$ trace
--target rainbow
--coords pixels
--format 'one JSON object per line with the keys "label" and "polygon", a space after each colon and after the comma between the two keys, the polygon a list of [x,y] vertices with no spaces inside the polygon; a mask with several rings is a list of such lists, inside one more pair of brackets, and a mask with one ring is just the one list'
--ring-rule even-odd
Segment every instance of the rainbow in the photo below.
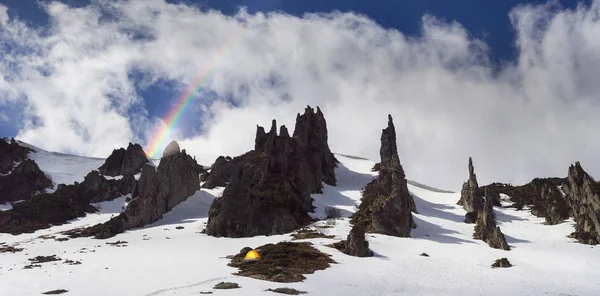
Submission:
{"label": "rainbow", "polygon": [[235,44],[242,35],[244,30],[242,26],[235,34],[225,42],[213,57],[211,61],[194,81],[190,85],[186,91],[181,95],[174,106],[170,110],[164,119],[151,135],[150,140],[145,150],[149,158],[156,158],[159,153],[166,147],[168,141],[171,140],[171,136],[181,119],[185,111],[190,105],[194,96],[203,86],[222,60],[225,55]]}

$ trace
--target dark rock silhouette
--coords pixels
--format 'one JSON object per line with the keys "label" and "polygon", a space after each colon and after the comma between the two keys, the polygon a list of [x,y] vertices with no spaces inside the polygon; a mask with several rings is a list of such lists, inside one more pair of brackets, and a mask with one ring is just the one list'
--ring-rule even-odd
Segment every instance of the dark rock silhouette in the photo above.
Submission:
{"label": "dark rock silhouette", "polygon": [[[461,192],[461,197],[457,204],[462,205],[466,212],[472,216],[474,215],[476,216],[479,212],[483,210],[484,205],[482,192],[479,187],[474,169],[473,162],[470,156],[468,165],[469,171],[469,176],[468,180],[464,183]],[[468,220],[466,216],[466,220]]]}
{"label": "dark rock silhouette", "polygon": [[165,151],[157,168],[146,164],[142,169],[142,173],[136,189],[133,193],[132,199],[126,208],[122,213],[105,223],[96,225],[90,228],[71,233],[72,236],[94,236],[99,239],[108,238],[133,228],[141,227],[159,220],[164,214],[196,192],[200,188],[199,181],[200,167],[192,157],[186,154],[185,150],[179,152],[177,143],[171,142]]}
{"label": "dark rock silhouette", "polygon": [[100,167],[98,169],[101,174],[109,176],[115,176],[131,174],[135,175],[141,171],[142,166],[149,162],[142,147],[138,144],[129,143],[127,149],[122,148],[114,149],[110,156],[106,160],[104,164]]}
{"label": "dark rock silhouette", "polygon": [[41,171],[36,162],[30,159],[25,159],[18,164],[7,176],[0,176],[0,203],[2,203],[29,199],[34,194],[45,191],[45,189],[52,187],[52,181]]}
{"label": "dark rock silhouette", "polygon": [[14,138],[10,140],[4,138],[0,140],[0,173],[7,173],[12,170],[14,166],[14,162],[21,162],[28,158],[29,152],[34,152],[30,148],[19,145],[17,141]]}
{"label": "dark rock silhouette", "polygon": [[25,201],[15,204],[11,210],[0,212],[0,232],[16,234],[33,232],[37,230],[47,228],[51,225],[58,225],[66,223],[70,220],[83,216],[87,213],[92,213],[98,210],[89,203],[110,200],[131,193],[135,189],[137,181],[132,175],[126,175],[120,180],[107,180],[97,171],[92,171],[85,177],[83,182],[71,185],[59,184],[55,192],[38,194]]}
{"label": "dark rock silhouette", "polygon": [[380,152],[381,160],[379,164],[379,173],[377,178],[367,184],[363,192],[362,201],[357,212],[353,214],[351,221],[354,224],[361,224],[367,232],[379,233],[389,235],[404,237],[409,237],[411,229],[416,227],[411,212],[416,212],[416,207],[413,199],[408,190],[406,178],[397,153],[395,128],[390,114],[388,117],[388,127],[382,131]]}
{"label": "dark rock silhouette", "polygon": [[600,244],[600,185],[590,176],[584,171],[579,162],[574,165],[569,166],[568,176],[563,184],[562,189],[566,195],[565,196],[566,201],[570,207],[572,215],[576,223],[575,232],[570,235],[582,243],[591,244]]}
{"label": "dark rock silhouette", "polygon": [[312,181],[312,188],[316,188],[317,192],[321,192],[322,185],[321,182],[334,186],[336,185],[335,169],[337,166],[338,161],[330,150],[328,144],[328,135],[326,122],[323,114],[318,106],[316,112],[310,106],[307,106],[303,115],[297,115],[293,137],[298,141],[301,149],[305,151],[306,156],[312,169],[316,172],[315,177]]}
{"label": "dark rock silhouette", "polygon": [[[567,203],[563,196],[562,192],[555,186],[551,186],[544,184],[541,189],[541,196],[543,207],[538,207],[532,208],[531,212],[538,217],[541,216],[545,217],[546,223],[550,225],[555,225],[561,223],[565,220],[569,218],[570,214],[570,207]],[[537,213],[538,209],[543,212]]]}
{"label": "dark rock silhouette", "polygon": [[506,250],[510,250],[505,238],[500,229],[500,227],[496,226],[495,215],[493,211],[493,198],[486,198],[484,205],[483,210],[478,213],[478,217],[476,223],[474,237],[475,239],[479,239],[485,241],[490,247],[498,249]]}
{"label": "dark rock silhouette", "polygon": [[277,136],[277,127],[275,119],[268,134],[258,125],[255,142],[255,149],[233,159],[229,162],[233,167],[229,182],[221,198],[216,199],[211,206],[206,230],[207,234],[214,236],[243,237],[286,233],[294,230],[312,221],[308,213],[313,211],[311,194],[322,192],[322,182],[335,183],[335,176],[331,177],[337,162],[328,148],[327,141],[325,120],[322,112],[317,107],[317,113],[309,106],[302,116],[298,115],[294,134],[291,138],[285,127],[280,128],[281,133]]}
{"label": "dark rock silhouette", "polygon": [[224,187],[228,184],[236,164],[233,162],[231,157],[219,156],[216,160],[214,164],[210,168],[210,170],[202,174],[201,179],[204,183],[203,182],[202,188],[212,189],[216,187]]}

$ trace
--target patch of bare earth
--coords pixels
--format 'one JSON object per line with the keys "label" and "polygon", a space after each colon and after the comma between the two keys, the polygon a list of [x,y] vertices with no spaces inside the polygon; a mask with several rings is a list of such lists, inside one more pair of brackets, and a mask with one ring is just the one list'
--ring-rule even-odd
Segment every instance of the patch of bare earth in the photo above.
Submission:
{"label": "patch of bare earth", "polygon": [[234,256],[228,265],[239,268],[239,272],[234,275],[244,276],[262,280],[277,282],[300,282],[306,279],[305,274],[311,274],[318,270],[323,270],[329,267],[331,263],[337,263],[327,254],[323,253],[315,248],[308,242],[295,243],[291,242],[281,242],[276,244],[269,244],[256,248],[260,256],[259,260],[244,260],[245,253],[241,253]]}

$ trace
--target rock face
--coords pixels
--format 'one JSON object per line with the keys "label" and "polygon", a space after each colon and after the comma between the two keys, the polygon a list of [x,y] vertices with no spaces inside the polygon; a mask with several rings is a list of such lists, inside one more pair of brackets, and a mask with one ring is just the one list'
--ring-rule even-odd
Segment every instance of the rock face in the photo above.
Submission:
{"label": "rock face", "polygon": [[210,168],[210,170],[202,174],[201,181],[206,182],[201,186],[204,188],[212,189],[216,187],[224,187],[228,184],[236,164],[233,162],[231,157],[219,156],[216,160],[214,164]]}
{"label": "rock face", "polygon": [[513,186],[509,184],[497,183],[493,183],[479,188],[487,193],[489,197],[493,198],[496,206],[500,206],[500,193],[506,194],[512,203],[511,207],[521,210],[527,205],[531,209],[531,213],[538,217],[545,217],[548,224],[557,224],[562,222],[569,217],[570,208],[564,199],[559,188],[565,180],[565,178],[536,178],[526,184],[518,186]]}
{"label": "rock face", "polygon": [[160,219],[164,214],[196,192],[200,188],[199,182],[200,167],[192,157],[186,154],[185,150],[180,152],[174,148],[179,146],[171,145],[164,151],[169,150],[161,159],[159,166],[155,168],[150,165],[145,165],[142,169],[142,173],[136,189],[133,193],[133,197],[124,212],[105,223],[97,225],[73,235],[94,236],[101,239],[111,237],[126,230],[150,224]]}
{"label": "rock face", "polygon": [[[52,180],[42,172],[34,160],[28,159],[28,154],[34,150],[20,145],[12,138],[9,143],[4,139],[0,139],[0,203],[2,203],[28,199],[32,195],[38,192],[42,192],[46,189],[52,186]],[[19,163],[15,168],[14,164],[17,162]]]}
{"label": "rock face", "polygon": [[571,236],[577,239],[581,242],[589,244],[596,244],[600,243],[600,186],[595,180],[584,171],[579,162],[577,162],[569,167],[568,176],[562,187],[565,194],[565,198],[571,209],[572,215],[576,223],[575,231]]}
{"label": "rock face", "polygon": [[29,199],[34,193],[42,192],[46,189],[52,186],[52,181],[41,171],[36,162],[30,159],[25,159],[18,164],[8,175],[0,177],[0,203],[2,203]]}
{"label": "rock face", "polygon": [[359,224],[353,226],[346,240],[344,253],[352,256],[361,257],[369,257],[373,256],[373,252],[369,248],[369,243],[365,239],[365,229]]}
{"label": "rock face", "polygon": [[416,207],[413,199],[408,190],[406,178],[397,153],[395,127],[394,128],[392,117],[388,115],[388,127],[382,131],[381,142],[379,172],[378,177],[365,186],[361,204],[358,211],[352,217],[351,223],[355,224],[361,224],[367,232],[379,233],[389,235],[403,237],[409,237],[411,229],[416,227],[411,212],[416,212]]}
{"label": "rock face", "polygon": [[132,175],[125,175],[122,179],[116,180],[107,180],[97,171],[93,171],[85,177],[83,182],[70,185],[59,184],[56,191],[52,193],[44,193],[33,196],[29,199],[19,203],[15,204],[11,210],[0,212],[0,232],[5,233],[19,234],[26,232],[31,232],[50,227],[50,224],[59,225],[98,210],[89,203],[111,200],[120,196],[133,192],[137,182]]}
{"label": "rock face", "polygon": [[28,153],[33,151],[32,149],[19,145],[15,139],[11,139],[9,143],[7,139],[0,139],[0,173],[7,173],[12,170],[14,166],[14,162],[21,162],[28,158]]}
{"label": "rock face", "polygon": [[476,214],[483,210],[484,203],[482,193],[478,185],[476,177],[474,170],[473,163],[470,157],[468,166],[469,170],[469,176],[468,180],[464,183],[461,192],[461,197],[457,204],[462,205],[465,210],[472,215]]}
{"label": "rock face", "polygon": [[[316,171],[311,187],[316,188],[320,192],[322,186],[321,182],[334,186],[336,185],[335,169],[337,166],[338,161],[331,152],[328,146],[328,135],[326,122],[323,114],[318,106],[316,112],[308,105],[304,113],[297,115],[293,137],[298,141],[301,149],[305,151],[306,156],[312,169]],[[282,128],[287,135],[287,130],[283,126]]]}
{"label": "rock face", "polygon": [[176,141],[171,141],[166,147],[163,152],[162,158],[168,157],[174,155],[179,154],[181,150],[180,147]]}
{"label": "rock face", "polygon": [[505,238],[500,229],[500,227],[496,226],[495,216],[493,210],[493,198],[486,198],[484,205],[483,210],[479,212],[475,228],[474,238],[482,240],[486,242],[490,247],[498,249],[506,250],[510,250]]}
{"label": "rock face", "polygon": [[115,176],[131,174],[135,175],[139,172],[144,164],[148,163],[148,160],[142,147],[138,144],[129,143],[127,149],[122,148],[113,150],[113,151],[102,166],[98,168],[99,172],[104,175],[111,176]]}
{"label": "rock face", "polygon": [[281,133],[277,136],[277,126],[274,120],[268,133],[261,127],[257,126],[255,149],[228,162],[234,167],[230,176],[230,181],[225,189],[222,197],[215,200],[210,209],[206,233],[213,236],[238,237],[279,234],[292,231],[308,223],[312,218],[307,214],[313,210],[311,194],[321,192],[323,182],[334,183],[335,177],[330,178],[337,162],[327,146],[326,126],[323,114],[318,108],[316,114],[310,106],[302,116],[297,117],[296,127],[300,130],[294,132],[294,137],[290,137],[285,126],[280,129]]}

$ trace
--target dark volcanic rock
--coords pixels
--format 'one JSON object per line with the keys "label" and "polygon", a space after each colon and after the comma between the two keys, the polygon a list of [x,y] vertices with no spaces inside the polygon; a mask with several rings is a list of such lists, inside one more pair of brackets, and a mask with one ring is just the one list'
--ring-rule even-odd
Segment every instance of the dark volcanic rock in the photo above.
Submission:
{"label": "dark volcanic rock", "polygon": [[30,148],[19,145],[17,141],[13,138],[9,143],[8,139],[0,139],[0,173],[6,173],[13,169],[14,162],[21,162],[28,158],[29,152],[34,152]]}
{"label": "dark volcanic rock", "polygon": [[142,169],[142,173],[137,187],[130,202],[124,212],[105,223],[96,225],[90,228],[69,234],[73,236],[94,236],[100,239],[108,238],[132,228],[141,227],[159,220],[163,214],[169,211],[178,204],[185,200],[199,189],[199,178],[200,168],[194,159],[183,151],[174,154],[171,143],[170,153],[164,153],[157,169],[150,165],[145,165]]}
{"label": "dark volcanic rock", "polygon": [[216,187],[224,187],[228,184],[236,164],[237,163],[233,162],[231,157],[219,156],[216,160],[214,164],[210,167],[210,171],[208,171],[202,174],[201,181],[206,182],[201,186],[204,188],[212,189]]}
{"label": "dark volcanic rock", "polygon": [[13,169],[9,175],[3,176],[0,177],[0,203],[2,203],[29,199],[34,194],[38,192],[42,192],[46,189],[52,186],[52,182],[40,169],[34,160],[26,159],[21,162]]}
{"label": "dark volcanic rock", "polygon": [[369,248],[369,243],[365,239],[365,229],[359,224],[353,226],[346,240],[344,253],[352,256],[361,257],[369,257],[373,256],[373,252]]}
{"label": "dark volcanic rock", "polygon": [[337,166],[338,161],[331,152],[328,146],[328,135],[326,122],[324,116],[318,106],[316,114],[313,108],[307,106],[303,115],[297,114],[296,123],[293,136],[298,142],[302,150],[304,150],[311,167],[316,173],[312,182],[312,187],[311,192],[317,191],[319,193],[322,187],[321,182],[334,186],[336,185],[335,169]]}
{"label": "dark volcanic rock", "polygon": [[391,116],[388,116],[388,127],[382,131],[381,141],[382,147],[380,151],[381,158],[378,177],[365,186],[363,193],[362,201],[357,212],[353,214],[351,222],[354,224],[362,224],[368,232],[404,237],[409,237],[411,229],[416,227],[411,212],[416,212],[416,207],[413,199],[408,190],[405,175],[397,154],[395,130]]}
{"label": "dark volcanic rock", "polygon": [[500,227],[496,226],[495,215],[493,211],[493,198],[486,198],[485,201],[483,210],[479,212],[478,217],[475,228],[474,238],[482,240],[486,242],[489,246],[493,248],[506,250],[510,250],[505,238],[500,229]]}
{"label": "dark volcanic rock", "polygon": [[579,162],[577,162],[569,167],[568,176],[562,187],[565,194],[565,198],[567,202],[572,210],[572,214],[576,223],[575,231],[571,236],[586,244],[596,244],[600,243],[600,185],[590,176],[584,171]]}
{"label": "dark volcanic rock", "polygon": [[85,216],[86,213],[92,213],[98,210],[89,203],[92,202],[108,201],[123,195],[131,193],[136,186],[136,181],[132,175],[127,175],[119,180],[107,180],[96,171],[93,171],[85,177],[83,182],[70,185],[59,184],[56,191],[52,193],[45,193],[32,196],[31,198],[22,202],[15,204],[11,210],[0,212],[0,232],[5,233],[20,234],[50,227],[50,224],[55,225],[63,224],[73,219]]}
{"label": "dark volcanic rock", "polygon": [[331,173],[335,167],[336,161],[327,145],[326,125],[323,115],[318,108],[316,112],[309,107],[304,115],[297,117],[296,130],[291,138],[286,128],[281,128],[282,133],[277,135],[277,122],[273,121],[269,133],[265,133],[263,128],[258,125],[255,142],[255,149],[243,155],[234,158],[229,162],[233,167],[229,182],[221,198],[215,199],[209,212],[209,218],[206,229],[207,234],[215,236],[238,237],[278,234],[290,232],[308,223],[312,218],[307,214],[313,210],[311,194],[322,192],[322,182],[332,182]]}
{"label": "dark volcanic rock", "polygon": [[148,160],[142,147],[138,144],[129,143],[127,149],[122,148],[113,150],[113,151],[102,166],[98,168],[99,172],[104,175],[113,176],[131,174],[135,175],[139,172],[144,164],[148,163]]}
{"label": "dark volcanic rock", "polygon": [[473,165],[472,160],[469,156],[469,162],[468,166],[469,170],[469,176],[468,180],[464,183],[461,192],[461,197],[457,204],[462,205],[465,210],[469,213],[473,213],[477,214],[482,210],[484,205],[482,192],[479,187],[477,181]]}

